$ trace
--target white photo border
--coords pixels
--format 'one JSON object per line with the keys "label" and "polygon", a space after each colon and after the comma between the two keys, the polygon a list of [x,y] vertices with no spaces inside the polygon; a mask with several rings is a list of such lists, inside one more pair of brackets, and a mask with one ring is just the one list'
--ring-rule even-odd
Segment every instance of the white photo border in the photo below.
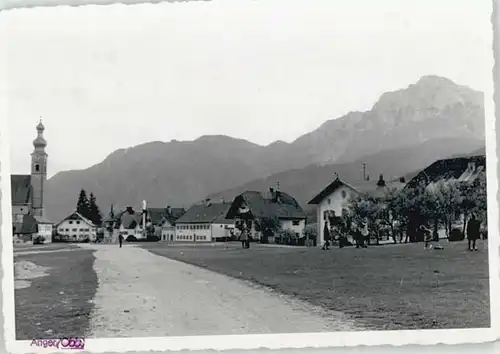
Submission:
{"label": "white photo border", "polygon": [[[317,333],[289,334],[209,336],[88,339],[85,344],[85,351],[94,353],[138,351],[220,350],[302,348],[314,348],[391,345],[398,346],[413,344],[423,345],[476,343],[493,342],[500,336],[500,308],[498,299],[500,278],[500,264],[499,260],[500,248],[498,233],[499,228],[497,159],[496,146],[494,89],[493,78],[484,93],[487,166],[488,218],[489,273],[490,277],[490,328],[480,329],[413,330]],[[1,224],[2,286],[3,336],[7,351],[13,353],[44,352],[53,352],[50,348],[31,347],[31,341],[15,341],[15,313],[11,202],[10,169],[10,144],[8,124],[8,102],[0,97],[0,172],[1,194]],[[488,65],[484,69],[493,74],[494,64],[494,57],[492,49],[488,55]],[[497,2],[493,0],[492,23],[499,20]],[[491,40],[493,49],[493,30]]]}

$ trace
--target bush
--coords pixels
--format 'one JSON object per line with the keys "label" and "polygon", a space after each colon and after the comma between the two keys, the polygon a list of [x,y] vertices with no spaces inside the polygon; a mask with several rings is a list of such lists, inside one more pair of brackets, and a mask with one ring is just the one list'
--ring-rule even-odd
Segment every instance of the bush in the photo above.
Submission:
{"label": "bush", "polygon": [[45,240],[45,237],[43,236],[36,236],[33,240],[33,244],[43,244]]}
{"label": "bush", "polygon": [[450,241],[454,242],[457,241],[463,241],[465,237],[465,236],[459,228],[453,228],[450,233],[449,240]]}
{"label": "bush", "polygon": [[288,229],[284,230],[280,230],[279,235],[275,240],[276,243],[287,245],[296,245],[297,243],[297,237],[296,233],[292,230]]}
{"label": "bush", "polygon": [[131,235],[127,237],[126,240],[128,242],[136,242],[137,240],[137,238],[135,236]]}
{"label": "bush", "polygon": [[305,237],[310,240],[316,240],[317,238],[317,225],[315,224],[311,224],[313,225],[306,225],[303,232],[304,236]]}

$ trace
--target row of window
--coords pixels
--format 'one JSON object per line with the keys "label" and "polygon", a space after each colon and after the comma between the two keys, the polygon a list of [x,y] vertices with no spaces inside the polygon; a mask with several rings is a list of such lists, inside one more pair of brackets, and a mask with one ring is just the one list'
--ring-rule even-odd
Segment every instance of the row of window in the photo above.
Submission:
{"label": "row of window", "polygon": [[207,236],[203,235],[195,235],[195,239],[193,236],[194,235],[177,235],[176,238],[176,240],[190,241],[196,240],[197,241],[205,241],[208,239]]}
{"label": "row of window", "polygon": [[191,225],[177,225],[177,230],[205,230],[210,229],[210,225],[208,224],[204,224],[196,225],[198,224],[195,224]]}
{"label": "row of window", "polygon": [[65,239],[69,239],[69,238],[73,239],[77,239],[82,238],[82,239],[89,238],[92,236],[89,234],[82,234],[78,235],[72,234],[74,235],[63,235],[64,240]]}
{"label": "row of window", "polygon": [[[88,232],[91,230],[88,228],[84,228],[76,229],[78,228],[74,228],[70,231],[76,232],[78,231],[81,232]],[[61,232],[65,232],[63,231],[70,232],[69,228],[63,229],[65,228],[59,228],[58,231]]]}

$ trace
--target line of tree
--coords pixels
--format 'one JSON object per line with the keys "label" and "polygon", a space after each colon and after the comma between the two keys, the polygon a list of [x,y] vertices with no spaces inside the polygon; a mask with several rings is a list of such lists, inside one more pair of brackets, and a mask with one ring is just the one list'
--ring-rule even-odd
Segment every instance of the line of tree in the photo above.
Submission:
{"label": "line of tree", "polygon": [[95,225],[100,226],[102,222],[102,216],[100,212],[99,208],[96,202],[96,199],[93,193],[90,194],[88,198],[86,192],[83,188],[79,194],[77,204],[76,211],[86,218],[93,222]]}
{"label": "line of tree", "polygon": [[366,194],[357,196],[351,200],[347,209],[349,210],[347,218],[343,218],[345,223],[350,222],[358,223],[366,222],[378,244],[382,232],[386,232],[392,239],[394,243],[401,242],[415,242],[422,241],[418,230],[420,225],[424,224],[431,228],[434,239],[438,240],[438,230],[443,227],[447,237],[450,238],[456,222],[461,220],[462,228],[459,232],[462,238],[465,234],[466,226],[472,214],[486,225],[487,209],[486,176],[482,171],[474,181],[460,181],[453,179],[446,181],[442,180],[430,186],[423,184],[414,188],[407,188],[400,190],[389,188],[381,195],[375,196]]}

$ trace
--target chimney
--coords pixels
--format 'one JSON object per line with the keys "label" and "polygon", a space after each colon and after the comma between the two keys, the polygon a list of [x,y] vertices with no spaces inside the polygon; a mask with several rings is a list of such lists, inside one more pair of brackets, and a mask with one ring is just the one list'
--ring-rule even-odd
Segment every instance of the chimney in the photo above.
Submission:
{"label": "chimney", "polygon": [[369,180],[367,179],[366,170],[366,162],[364,162],[362,167],[363,169],[363,181]]}
{"label": "chimney", "polygon": [[270,187],[269,190],[271,200],[273,197],[274,199],[274,188]]}
{"label": "chimney", "polygon": [[170,205],[167,205],[166,207],[166,211],[167,215],[171,215],[171,209]]}
{"label": "chimney", "polygon": [[278,180],[276,186],[276,191],[279,192],[280,190],[280,183]]}
{"label": "chimney", "polygon": [[221,197],[220,199],[220,203],[223,204],[225,203],[225,201],[224,197]]}
{"label": "chimney", "polygon": [[399,183],[406,183],[405,177],[400,177],[399,181],[401,182]]}
{"label": "chimney", "polygon": [[134,212],[133,208],[131,207],[133,206],[128,206],[127,205],[126,210],[129,214],[133,214]]}
{"label": "chimney", "polygon": [[377,183],[377,186],[380,187],[385,187],[386,185],[386,183],[384,179],[383,174],[380,174],[379,179]]}
{"label": "chimney", "polygon": [[472,161],[468,163],[468,170],[471,172],[475,172],[476,168],[475,167],[475,162]]}

